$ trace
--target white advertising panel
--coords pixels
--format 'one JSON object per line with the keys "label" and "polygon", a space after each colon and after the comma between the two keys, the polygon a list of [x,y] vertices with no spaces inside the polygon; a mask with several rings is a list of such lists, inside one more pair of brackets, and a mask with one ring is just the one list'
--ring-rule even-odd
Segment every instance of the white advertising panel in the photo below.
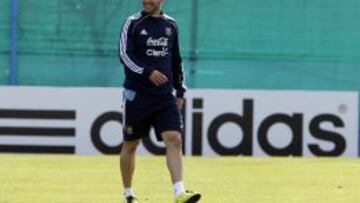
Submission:
{"label": "white advertising panel", "polygon": [[[358,153],[358,94],[354,92],[306,91],[214,90],[208,89],[188,90],[186,101],[186,107],[183,111],[185,120],[184,149],[186,155],[211,156],[223,155],[266,156],[337,156],[356,157]],[[72,88],[28,87],[0,87],[0,152],[29,153],[62,153],[88,155],[109,154],[118,154],[121,147],[122,139],[122,88]],[[143,155],[164,153],[164,145],[156,141],[152,132],[151,138],[143,141],[138,153]]]}

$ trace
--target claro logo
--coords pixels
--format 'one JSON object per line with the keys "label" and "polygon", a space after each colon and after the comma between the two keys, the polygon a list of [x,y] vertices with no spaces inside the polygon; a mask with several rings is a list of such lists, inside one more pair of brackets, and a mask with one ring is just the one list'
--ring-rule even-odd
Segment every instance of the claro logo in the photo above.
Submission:
{"label": "claro logo", "polygon": [[[191,155],[202,155],[204,143],[204,137],[213,151],[220,155],[239,155],[250,156],[254,154],[254,142],[257,142],[263,152],[271,156],[302,156],[305,146],[315,156],[339,156],[343,154],[346,148],[346,138],[340,133],[323,128],[321,124],[326,123],[334,128],[345,128],[345,123],[338,115],[327,113],[320,114],[313,117],[308,123],[304,123],[304,112],[295,112],[291,114],[279,113],[274,113],[263,118],[258,126],[254,126],[254,110],[255,108],[253,99],[244,99],[242,105],[243,111],[242,115],[237,113],[229,112],[225,112],[220,114],[207,123],[208,128],[204,130],[204,117],[207,116],[204,110],[204,100],[201,98],[193,98],[191,112],[183,111],[185,125],[187,119],[191,119],[191,126],[184,125],[185,131],[191,133],[188,135],[184,135],[183,144],[185,149],[186,139],[191,139],[190,151]],[[117,154],[121,149],[121,145],[111,147],[101,140],[100,129],[106,122],[115,121],[122,123],[122,114],[118,112],[108,112],[103,114],[94,121],[91,130],[91,138],[94,145],[101,152],[107,154]],[[242,132],[240,143],[233,147],[224,146],[221,142],[219,130],[224,125],[230,123],[235,124]],[[277,124],[281,124],[287,126],[292,133],[286,136],[292,136],[289,144],[280,148],[275,146],[270,142],[269,135],[270,128]],[[165,154],[165,149],[159,146],[150,139],[145,139],[143,143],[146,149],[153,154]],[[334,147],[330,150],[322,149],[320,145],[316,140],[323,141],[333,144]],[[309,132],[315,141],[310,143],[304,143],[304,131]],[[191,128],[186,130],[187,127]]]}

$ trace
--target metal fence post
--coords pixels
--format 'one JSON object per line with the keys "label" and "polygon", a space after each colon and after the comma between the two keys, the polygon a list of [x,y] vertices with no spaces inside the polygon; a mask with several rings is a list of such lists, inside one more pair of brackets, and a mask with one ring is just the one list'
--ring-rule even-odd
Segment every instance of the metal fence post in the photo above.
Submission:
{"label": "metal fence post", "polygon": [[196,68],[198,56],[197,46],[198,26],[198,20],[199,4],[199,0],[192,0],[191,21],[191,26],[190,51],[190,87],[196,87],[195,76],[196,78]]}
{"label": "metal fence post", "polygon": [[17,65],[17,41],[18,21],[18,0],[11,0],[11,9],[10,28],[10,65],[9,80],[9,84],[12,85],[17,85],[17,72],[18,74]]}

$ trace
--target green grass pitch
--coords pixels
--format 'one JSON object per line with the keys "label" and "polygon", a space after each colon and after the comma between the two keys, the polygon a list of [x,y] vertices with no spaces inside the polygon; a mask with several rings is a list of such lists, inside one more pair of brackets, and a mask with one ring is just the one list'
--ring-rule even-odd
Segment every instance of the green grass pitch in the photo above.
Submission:
{"label": "green grass pitch", "polygon": [[[187,188],[199,191],[203,194],[202,203],[333,203],[343,203],[360,202],[360,160],[354,159],[332,159],[328,158],[320,159],[294,158],[244,158],[240,157],[218,158],[195,158],[187,157],[185,161],[185,179]],[[48,155],[44,156],[26,155],[0,155],[0,203],[121,203],[122,191],[118,168],[118,156],[99,156],[95,157],[81,156],[54,156]],[[173,203],[170,181],[166,167],[164,157],[148,157],[138,157],[134,186],[135,192],[142,202],[151,203]]]}

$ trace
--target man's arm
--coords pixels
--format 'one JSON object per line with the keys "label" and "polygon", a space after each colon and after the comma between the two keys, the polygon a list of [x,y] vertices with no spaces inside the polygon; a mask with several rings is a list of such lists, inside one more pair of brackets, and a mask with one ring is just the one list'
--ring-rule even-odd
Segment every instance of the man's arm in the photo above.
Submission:
{"label": "man's arm", "polygon": [[178,29],[176,25],[175,26],[175,33],[172,50],[172,59],[173,79],[173,83],[174,87],[176,90],[176,97],[179,98],[183,98],[187,88],[186,87],[184,83],[184,74],[182,64],[182,58],[180,52],[179,38]]}
{"label": "man's arm", "polygon": [[119,49],[119,56],[123,64],[132,71],[138,74],[143,75],[147,78],[149,78],[151,74],[154,70],[152,67],[147,66],[140,61],[136,56],[134,52],[135,45],[134,44],[134,39],[132,31],[133,21],[130,16],[123,26],[120,38]]}

